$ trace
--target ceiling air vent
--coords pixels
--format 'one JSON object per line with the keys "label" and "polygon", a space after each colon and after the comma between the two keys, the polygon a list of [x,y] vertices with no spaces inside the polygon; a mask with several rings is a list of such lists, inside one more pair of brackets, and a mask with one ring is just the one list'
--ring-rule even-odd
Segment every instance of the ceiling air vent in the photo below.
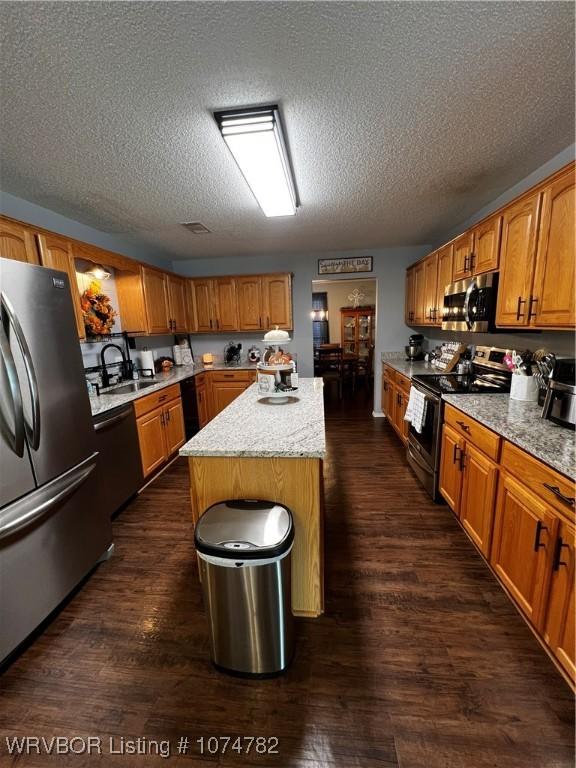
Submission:
{"label": "ceiling air vent", "polygon": [[192,222],[188,223],[184,223],[181,225],[193,234],[199,235],[200,234],[206,234],[210,233],[210,230],[202,224],[198,222]]}

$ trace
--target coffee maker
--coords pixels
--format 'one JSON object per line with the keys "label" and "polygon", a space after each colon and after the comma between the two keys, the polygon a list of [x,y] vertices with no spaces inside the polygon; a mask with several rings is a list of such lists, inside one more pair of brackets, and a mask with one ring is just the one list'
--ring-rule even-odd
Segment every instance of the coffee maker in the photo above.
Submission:
{"label": "coffee maker", "polygon": [[558,358],[548,381],[548,386],[541,417],[574,430],[576,425],[576,360],[569,358]]}
{"label": "coffee maker", "polygon": [[423,359],[424,354],[422,348],[422,344],[425,338],[420,334],[414,334],[409,337],[409,344],[405,347],[406,359],[409,361],[415,361]]}

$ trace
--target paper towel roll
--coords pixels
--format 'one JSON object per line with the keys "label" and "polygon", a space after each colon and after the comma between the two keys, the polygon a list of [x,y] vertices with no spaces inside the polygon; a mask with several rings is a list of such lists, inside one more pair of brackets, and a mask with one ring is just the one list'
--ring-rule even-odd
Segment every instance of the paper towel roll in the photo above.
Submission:
{"label": "paper towel roll", "polygon": [[152,372],[152,376],[154,373],[154,359],[153,354],[151,350],[144,350],[140,352],[141,366],[142,369],[150,369]]}
{"label": "paper towel roll", "polygon": [[172,348],[174,363],[178,366],[182,365],[182,350],[180,346],[175,344]]}

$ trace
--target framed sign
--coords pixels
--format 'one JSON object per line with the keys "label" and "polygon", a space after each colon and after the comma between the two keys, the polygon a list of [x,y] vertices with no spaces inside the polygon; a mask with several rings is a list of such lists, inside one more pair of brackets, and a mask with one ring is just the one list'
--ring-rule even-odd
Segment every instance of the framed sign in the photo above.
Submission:
{"label": "framed sign", "polygon": [[373,272],[373,256],[365,256],[363,257],[337,258],[318,259],[318,275],[350,273],[367,272]]}

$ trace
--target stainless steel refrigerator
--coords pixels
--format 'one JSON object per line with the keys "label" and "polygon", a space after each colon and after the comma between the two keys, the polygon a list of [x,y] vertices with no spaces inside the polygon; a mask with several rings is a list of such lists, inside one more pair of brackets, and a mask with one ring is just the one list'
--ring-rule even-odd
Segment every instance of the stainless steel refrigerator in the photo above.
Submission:
{"label": "stainless steel refrigerator", "polygon": [[98,503],[95,468],[97,456],[90,407],[67,275],[63,272],[0,258],[0,663],[37,628],[90,571],[111,545],[112,535],[110,517]]}

